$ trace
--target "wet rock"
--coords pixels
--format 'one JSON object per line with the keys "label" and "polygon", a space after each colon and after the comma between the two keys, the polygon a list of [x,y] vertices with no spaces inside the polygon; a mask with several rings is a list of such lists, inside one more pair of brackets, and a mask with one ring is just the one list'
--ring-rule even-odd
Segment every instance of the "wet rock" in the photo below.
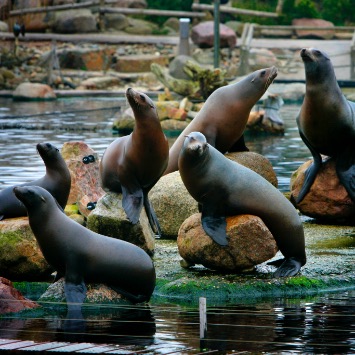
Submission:
{"label": "wet rock", "polygon": [[37,303],[30,300],[24,297],[18,290],[14,288],[12,282],[4,277],[0,277],[0,314],[12,313],[16,313],[26,309],[31,309],[35,308],[40,307]]}
{"label": "wet rock", "polygon": [[231,160],[236,162],[254,171],[263,177],[276,187],[278,186],[278,182],[276,174],[273,168],[271,162],[267,158],[260,154],[253,152],[248,151],[244,152],[231,152],[224,155]]}
{"label": "wet rock", "polygon": [[112,61],[112,57],[114,53],[114,48],[101,48],[89,47],[81,48],[75,47],[73,48],[67,48],[57,51],[58,56],[61,69],[76,69],[81,70],[96,71],[107,70],[110,68]]}
{"label": "wet rock", "polygon": [[163,236],[175,239],[177,237],[178,231],[183,221],[194,213],[198,212],[197,202],[194,200],[188,192],[181,179],[179,172],[174,172],[160,178],[160,179],[152,189],[148,195],[157,215],[162,231]]}
{"label": "wet rock", "polygon": [[58,33],[80,33],[97,32],[96,20],[94,16],[89,9],[76,9],[74,10],[58,11],[55,16],[55,19],[52,28],[53,32]]}
{"label": "wet rock", "polygon": [[78,142],[73,141],[71,142],[64,142],[62,149],[62,155],[68,167],[71,174],[71,188],[67,204],[77,204],[80,212],[83,216],[88,216],[94,207],[96,202],[103,196],[105,192],[101,187],[99,171],[99,159],[97,153],[85,143],[80,141]]}
{"label": "wet rock", "polygon": [[88,90],[104,90],[109,88],[113,86],[117,86],[121,84],[121,80],[119,78],[111,76],[107,76],[103,77],[99,77],[89,78],[81,82],[79,86],[78,85],[77,90],[83,90],[81,89]]}
{"label": "wet rock", "polygon": [[251,270],[254,266],[274,257],[278,249],[275,241],[272,235],[263,222],[259,217],[250,215],[240,215],[226,218],[227,224],[226,230],[228,238],[228,247],[223,247],[214,242],[204,231],[201,224],[201,213],[196,213],[187,219],[180,228],[177,240],[179,252],[182,258],[190,264],[200,264],[212,269],[233,272],[237,272]]}
{"label": "wet rock", "polygon": [[[131,303],[125,300],[121,295],[107,286],[103,284],[86,284],[87,288],[87,294],[84,303],[121,303]],[[49,286],[47,290],[40,296],[39,301],[44,302],[66,302],[64,287],[64,278],[62,278],[57,281]]]}
{"label": "wet rock", "polygon": [[142,210],[138,224],[132,224],[128,219],[122,205],[122,195],[110,192],[107,192],[102,198],[97,201],[96,207],[90,214],[87,219],[87,227],[94,232],[115,238],[127,241],[140,247],[150,255],[154,255],[155,239],[154,234],[150,227],[144,208]]}
{"label": "wet rock", "polygon": [[[295,204],[302,214],[325,221],[340,223],[347,223],[354,224],[355,210],[355,204],[351,199],[343,185],[340,182],[335,169],[336,164],[335,159],[331,158],[324,162],[313,183],[309,191],[304,198],[299,204]],[[304,174],[307,168],[312,164],[313,160],[310,160],[301,165],[292,175],[290,184],[291,196],[293,201],[297,198],[304,181]]]}
{"label": "wet rock", "polygon": [[143,55],[138,55],[122,56],[118,57],[114,68],[116,71],[126,73],[131,73],[150,72],[151,63],[155,63],[164,67],[168,65],[169,61],[168,56],[152,54],[141,54]]}
{"label": "wet rock", "polygon": [[[205,21],[191,28],[191,38],[194,44],[202,48],[210,47],[214,46],[214,21]],[[219,30],[220,30],[220,48],[227,47],[234,48],[237,42],[236,32],[226,25],[220,24]]]}
{"label": "wet rock", "polygon": [[300,26],[317,27],[321,28],[319,30],[315,29],[316,30],[308,29],[296,29],[295,32],[298,38],[317,38],[329,40],[333,38],[335,34],[335,28],[327,30],[321,30],[322,27],[334,27],[334,23],[321,19],[299,18],[301,19],[292,19],[292,26]]}
{"label": "wet rock", "polygon": [[56,95],[51,87],[45,84],[25,82],[18,85],[13,93],[13,99],[18,101],[25,100],[51,100],[56,99]]}
{"label": "wet rock", "polygon": [[0,256],[0,265],[1,275],[12,280],[37,281],[47,280],[50,276],[53,270],[45,260],[36,240],[29,225],[27,216],[20,218],[11,218],[0,221],[0,247],[1,251]]}

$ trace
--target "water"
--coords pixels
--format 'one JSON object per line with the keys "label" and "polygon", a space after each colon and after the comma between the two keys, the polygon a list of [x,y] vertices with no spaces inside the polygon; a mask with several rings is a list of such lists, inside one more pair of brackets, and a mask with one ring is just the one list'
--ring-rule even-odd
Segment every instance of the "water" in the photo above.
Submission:
{"label": "water", "polygon": [[[200,342],[198,304],[171,303],[153,299],[148,306],[131,308],[115,306],[84,306],[82,319],[72,321],[66,315],[65,308],[46,304],[41,311],[30,311],[15,315],[7,315],[0,318],[0,338],[46,341],[88,342],[118,344],[124,346],[131,345],[135,351],[139,349],[152,354],[165,354],[175,352],[183,354],[192,353],[193,349],[212,349],[221,354],[238,352],[269,353],[282,352],[355,354],[355,320],[353,311],[355,303],[355,290],[300,299],[291,298],[243,300],[236,304],[220,305],[208,304],[207,318],[208,324],[206,338]],[[82,140],[91,146],[100,156],[111,141],[116,138],[110,128],[115,116],[121,112],[126,101],[122,98],[60,99],[54,102],[37,102],[19,103],[0,97],[0,189],[13,185],[36,179],[44,175],[43,163],[34,146],[40,142],[50,142],[60,148],[64,142]],[[291,172],[295,170],[305,161],[312,156],[301,140],[296,127],[295,118],[299,109],[298,104],[289,104],[282,107],[280,114],[285,122],[285,135],[276,136],[247,134],[246,143],[250,150],[266,156],[271,162],[277,174],[280,191],[288,191]]]}

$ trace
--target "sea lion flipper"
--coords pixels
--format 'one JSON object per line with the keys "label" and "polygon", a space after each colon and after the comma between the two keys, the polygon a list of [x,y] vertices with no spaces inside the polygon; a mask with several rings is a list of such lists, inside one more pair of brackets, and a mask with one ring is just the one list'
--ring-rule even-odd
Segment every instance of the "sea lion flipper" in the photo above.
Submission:
{"label": "sea lion flipper", "polygon": [[318,172],[321,167],[322,163],[322,159],[321,156],[313,147],[309,142],[302,132],[300,131],[299,133],[302,139],[306,145],[309,149],[313,157],[313,163],[309,166],[305,172],[305,179],[302,187],[297,197],[296,202],[297,204],[300,203],[308,192],[312,185]]}
{"label": "sea lion flipper", "polygon": [[275,271],[274,276],[275,277],[282,277],[293,276],[297,274],[301,268],[302,264],[302,262],[296,258],[292,257],[288,258],[286,258],[279,268]]}
{"label": "sea lion flipper", "polygon": [[158,236],[160,238],[162,233],[161,230],[161,229],[157,216],[153,207],[148,198],[148,195],[145,191],[143,201],[145,209],[150,225],[152,229]]}
{"label": "sea lion flipper", "polygon": [[349,146],[346,150],[337,156],[336,163],[336,170],[340,181],[343,185],[347,191],[352,200],[355,201],[355,151],[354,147]]}
{"label": "sea lion flipper", "polygon": [[208,206],[204,205],[202,207],[202,214],[201,219],[203,228],[206,233],[218,244],[222,246],[228,245],[228,241],[226,231],[226,221],[225,216],[216,213],[212,206],[210,209]]}
{"label": "sea lion flipper", "polygon": [[249,151],[249,150],[246,146],[244,138],[244,137],[243,133],[240,138],[228,149],[228,152],[236,152]]}
{"label": "sea lion flipper", "polygon": [[126,188],[126,187],[122,186],[122,193],[123,197],[122,204],[123,208],[125,211],[128,218],[131,222],[133,224],[134,224],[138,223],[140,215],[143,205],[143,193],[142,189],[138,188],[132,193]]}
{"label": "sea lion flipper", "polygon": [[68,307],[72,310],[79,308],[81,308],[81,306],[85,299],[86,295],[87,288],[83,280],[79,282],[75,282],[67,281],[66,279],[64,286],[66,300]]}

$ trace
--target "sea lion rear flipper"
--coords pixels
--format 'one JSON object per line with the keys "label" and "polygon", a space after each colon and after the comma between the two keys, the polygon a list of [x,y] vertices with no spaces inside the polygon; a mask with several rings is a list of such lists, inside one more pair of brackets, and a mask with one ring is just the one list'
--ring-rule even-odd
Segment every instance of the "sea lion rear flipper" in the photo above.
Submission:
{"label": "sea lion rear flipper", "polygon": [[146,192],[144,192],[144,196],[143,201],[145,209],[150,225],[152,229],[158,236],[160,238],[162,233],[160,225],[154,209],[148,198],[148,193]]}
{"label": "sea lion rear flipper", "polygon": [[138,188],[132,193],[128,191],[127,187],[122,186],[122,194],[123,196],[122,205],[128,218],[131,222],[133,224],[134,224],[138,223],[140,215],[143,205],[143,200],[144,198],[142,189]]}
{"label": "sea lion rear flipper", "polygon": [[275,277],[282,277],[293,276],[297,274],[301,268],[302,264],[303,265],[301,261],[296,258],[292,257],[288,258],[286,258],[279,268],[275,271],[274,276]]}
{"label": "sea lion rear flipper", "polygon": [[206,233],[218,244],[222,246],[228,245],[228,241],[226,231],[226,221],[225,216],[217,213],[213,207],[209,207],[204,204],[202,207],[202,214],[201,219],[203,228]]}
{"label": "sea lion rear flipper", "polygon": [[340,181],[343,185],[347,191],[352,200],[355,202],[355,148],[350,145],[345,149],[347,150],[338,155],[336,159],[336,170]]}
{"label": "sea lion rear flipper", "polygon": [[85,284],[83,280],[79,281],[81,282],[77,282],[67,281],[68,277],[66,275],[66,281],[65,279],[64,287],[67,305],[69,310],[75,310],[82,307],[81,306],[82,304],[85,299],[87,289]]}
{"label": "sea lion rear flipper", "polygon": [[322,159],[320,154],[316,151],[308,141],[301,131],[299,133],[302,139],[306,145],[309,149],[313,157],[313,163],[309,166],[305,172],[305,180],[296,200],[296,204],[300,203],[308,192],[312,185],[318,172],[321,167],[322,163]]}
{"label": "sea lion rear flipper", "polygon": [[244,138],[244,135],[242,135],[228,150],[228,152],[236,152],[249,151],[249,150],[246,146]]}
{"label": "sea lion rear flipper", "polygon": [[148,302],[150,298],[144,295],[135,295],[128,291],[122,289],[116,286],[108,285],[111,288],[116,292],[120,294],[126,298],[126,299],[135,304],[136,303]]}

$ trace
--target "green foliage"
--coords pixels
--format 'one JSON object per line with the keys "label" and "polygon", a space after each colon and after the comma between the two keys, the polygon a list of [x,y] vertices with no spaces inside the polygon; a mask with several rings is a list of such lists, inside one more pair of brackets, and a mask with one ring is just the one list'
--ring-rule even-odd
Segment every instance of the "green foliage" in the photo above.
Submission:
{"label": "green foliage", "polygon": [[321,10],[322,14],[322,18],[326,20],[331,21],[336,25],[343,25],[349,23],[355,23],[355,11],[353,11],[353,7],[350,3],[354,0],[324,0],[322,4],[322,8]]}

